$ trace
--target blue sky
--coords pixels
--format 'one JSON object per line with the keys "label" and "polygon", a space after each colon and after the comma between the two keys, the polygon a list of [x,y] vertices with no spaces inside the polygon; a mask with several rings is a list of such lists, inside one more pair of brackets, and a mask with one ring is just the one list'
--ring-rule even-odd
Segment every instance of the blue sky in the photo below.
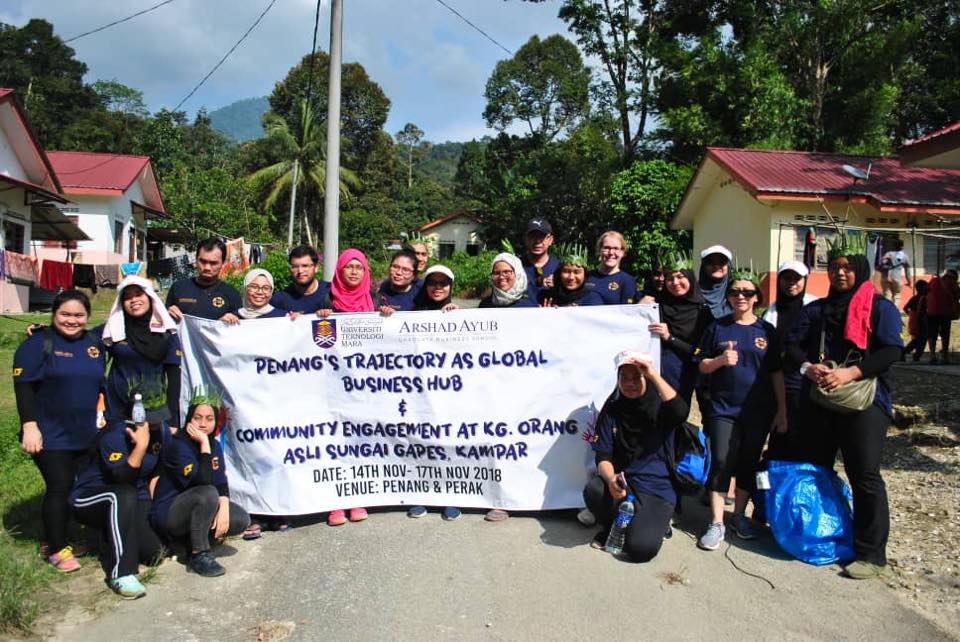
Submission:
{"label": "blue sky", "polygon": [[[510,56],[435,0],[344,0],[344,61],[361,63],[393,102],[386,129],[393,134],[407,122],[415,122],[431,141],[466,140],[489,133],[483,122],[483,88],[497,61]],[[177,0],[146,15],[71,43],[79,59],[89,66],[87,82],[110,78],[142,90],[150,110],[175,106],[232,45],[266,7],[268,0]],[[202,105],[212,110],[240,99],[266,94],[311,47],[315,0],[278,0],[272,10],[233,55],[184,107],[191,114]],[[443,0],[513,52],[533,35],[568,34],[564,23],[557,18],[559,0],[535,3],[512,0]],[[59,36],[67,38],[156,4],[158,0],[133,0],[124,4],[111,0],[5,0],[0,6],[0,22],[21,26],[34,16],[50,20]],[[330,0],[324,0],[317,48],[328,50]]]}

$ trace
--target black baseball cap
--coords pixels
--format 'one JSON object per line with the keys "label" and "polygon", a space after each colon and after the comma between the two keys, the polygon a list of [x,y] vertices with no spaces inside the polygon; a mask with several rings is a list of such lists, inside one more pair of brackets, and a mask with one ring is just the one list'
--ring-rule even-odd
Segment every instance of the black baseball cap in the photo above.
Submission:
{"label": "black baseball cap", "polygon": [[553,233],[551,224],[546,219],[540,218],[533,218],[528,221],[526,232],[538,232],[544,234],[551,234]]}

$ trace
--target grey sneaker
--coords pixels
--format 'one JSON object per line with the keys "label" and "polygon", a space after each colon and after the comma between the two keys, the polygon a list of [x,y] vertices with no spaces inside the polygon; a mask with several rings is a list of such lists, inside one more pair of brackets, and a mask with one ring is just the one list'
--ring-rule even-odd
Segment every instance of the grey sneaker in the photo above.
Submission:
{"label": "grey sneaker", "polygon": [[577,515],[577,519],[583,526],[590,527],[594,526],[596,523],[596,518],[592,512],[587,508],[583,508]]}
{"label": "grey sneaker", "polygon": [[698,541],[698,547],[705,550],[717,550],[724,540],[725,534],[725,526],[721,523],[711,523],[705,533]]}
{"label": "grey sneaker", "polygon": [[741,539],[748,540],[755,539],[759,534],[752,522],[752,521],[743,514],[735,514],[731,524],[731,528],[736,535]]}

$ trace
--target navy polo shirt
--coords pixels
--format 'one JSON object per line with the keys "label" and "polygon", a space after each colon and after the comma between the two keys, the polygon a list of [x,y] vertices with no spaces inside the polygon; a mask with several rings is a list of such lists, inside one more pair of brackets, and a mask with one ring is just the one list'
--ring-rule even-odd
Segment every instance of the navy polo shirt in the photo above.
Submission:
{"label": "navy polo shirt", "polygon": [[750,325],[743,325],[735,322],[731,314],[709,324],[694,352],[693,362],[698,363],[704,359],[718,357],[732,341],[738,354],[738,363],[733,366],[725,366],[718,369],[709,376],[710,397],[703,414],[705,419],[722,418],[736,420],[744,412],[767,414],[777,406],[770,373],[782,370],[782,355],[775,326],[759,318]]}
{"label": "navy polo shirt", "polygon": [[415,306],[414,299],[423,286],[423,281],[418,279],[411,283],[410,289],[405,292],[398,292],[394,290],[388,278],[381,285],[378,291],[380,305],[385,305],[390,307],[397,311],[412,311]]}
{"label": "navy polo shirt", "polygon": [[85,331],[77,339],[68,339],[53,331],[52,352],[47,358],[43,358],[43,344],[47,330],[27,338],[16,350],[13,362],[13,379],[15,383],[35,383],[37,421],[43,440],[43,448],[49,450],[81,450],[89,448],[97,434],[96,417],[97,398],[102,386],[105,367],[105,351],[96,332]]}
{"label": "navy polo shirt", "polygon": [[[901,334],[902,326],[902,319],[899,311],[893,303],[880,296],[874,296],[871,318],[871,333],[868,340],[869,351],[874,352],[885,347],[903,347]],[[790,330],[787,339],[787,343],[799,343],[806,353],[807,361],[814,363],[819,362],[819,344],[821,321],[827,299],[819,299],[804,306]],[[849,353],[853,351],[859,352],[855,345],[845,339],[842,331],[834,333],[828,331],[825,335],[825,344],[826,358],[839,363],[845,362]],[[893,416],[889,382],[885,373],[878,376],[874,403],[889,416]],[[805,376],[802,380],[801,396],[807,395],[811,382]]]}
{"label": "navy polo shirt", "polygon": [[531,301],[537,301],[540,291],[547,288],[544,285],[544,279],[553,275],[560,266],[560,262],[558,258],[549,255],[548,262],[541,268],[536,268],[526,260],[523,261],[524,270],[528,280],[528,295]]}
{"label": "navy polo shirt", "polygon": [[[598,293],[594,291],[588,291],[575,302],[566,304],[558,304],[554,298],[554,304],[560,307],[570,307],[589,306],[604,305],[604,301]],[[547,298],[551,298],[555,295],[552,289],[541,291],[538,297],[538,303],[543,303]]]}
{"label": "navy polo shirt", "polygon": [[[105,486],[116,483],[119,471],[128,465],[128,458],[133,449],[133,442],[126,432],[127,424],[122,420],[115,420],[103,429],[102,433],[88,463],[79,473],[70,494],[70,502],[73,503],[77,498],[86,496]],[[137,499],[150,501],[149,480],[158,473],[161,454],[172,440],[168,426],[164,423],[156,430],[150,430],[150,439],[136,478]]]}
{"label": "navy polo shirt", "polygon": [[216,320],[228,313],[235,313],[243,305],[241,296],[233,287],[219,279],[209,286],[202,286],[193,278],[179,280],[173,284],[167,294],[166,303],[168,308],[175,305],[184,314],[206,319]]}
{"label": "navy polo shirt", "polygon": [[539,307],[536,303],[527,296],[520,299],[508,306],[494,306],[492,294],[480,300],[478,308],[525,308],[534,308]]}
{"label": "navy polo shirt", "polygon": [[270,304],[277,308],[286,311],[305,313],[314,313],[325,306],[329,306],[329,298],[330,282],[318,280],[318,287],[312,294],[303,294],[292,284],[283,290],[275,292],[271,298]]}
{"label": "navy polo shirt", "polygon": [[[188,436],[185,431],[180,431],[163,450],[161,465],[161,474],[156,487],[151,515],[151,520],[158,529],[165,532],[167,516],[171,505],[179,494],[193,487],[200,485],[199,477],[201,460],[199,445]],[[212,479],[211,486],[227,489],[227,481],[224,457],[220,440],[210,435]]]}
{"label": "navy polo shirt", "polygon": [[176,334],[168,333],[169,340],[167,353],[162,362],[153,362],[136,352],[128,342],[124,341],[113,344],[108,348],[112,358],[110,371],[106,383],[106,397],[108,416],[112,419],[128,419],[132,401],[129,395],[129,382],[142,381],[149,387],[158,381],[166,391],[165,369],[166,365],[180,365],[181,357],[181,344]]}
{"label": "navy polo shirt", "polygon": [[605,275],[595,268],[589,272],[587,278],[587,287],[598,294],[601,298],[604,304],[631,304],[637,302],[637,289],[635,277],[621,270],[613,274]]}
{"label": "navy polo shirt", "polygon": [[638,457],[628,461],[618,455],[615,449],[615,433],[617,428],[615,419],[605,412],[601,411],[595,429],[595,438],[592,447],[595,452],[609,456],[618,472],[623,472],[632,492],[657,496],[672,504],[676,504],[677,498],[671,479],[668,461],[667,447],[673,430],[663,431],[655,425],[650,425],[651,437],[659,437],[654,448]]}

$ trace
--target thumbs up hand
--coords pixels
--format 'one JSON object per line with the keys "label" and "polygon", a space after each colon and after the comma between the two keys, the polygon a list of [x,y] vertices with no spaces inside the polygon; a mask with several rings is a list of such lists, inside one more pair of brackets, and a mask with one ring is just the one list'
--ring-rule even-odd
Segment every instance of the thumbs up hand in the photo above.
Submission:
{"label": "thumbs up hand", "polygon": [[726,348],[719,357],[719,363],[723,366],[733,366],[737,365],[739,358],[738,352],[735,349],[733,340],[726,342]]}

